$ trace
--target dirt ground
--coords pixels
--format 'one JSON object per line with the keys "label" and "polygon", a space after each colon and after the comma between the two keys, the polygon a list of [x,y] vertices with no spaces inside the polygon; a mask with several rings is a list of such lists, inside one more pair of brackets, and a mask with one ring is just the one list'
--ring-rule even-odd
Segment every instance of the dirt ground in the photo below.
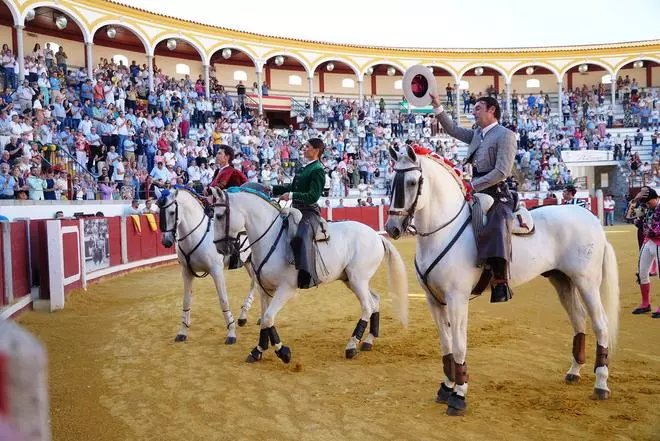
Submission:
{"label": "dirt ground", "polygon": [[[410,289],[410,327],[404,330],[392,317],[390,303],[384,294],[381,309],[381,335],[371,352],[361,353],[356,360],[344,360],[344,348],[358,318],[359,305],[354,296],[339,282],[312,291],[302,291],[282,310],[277,323],[280,337],[293,351],[292,364],[284,365],[270,350],[258,364],[245,364],[245,358],[258,339],[258,301],[251,311],[247,327],[238,329],[237,345],[223,345],[226,330],[210,278],[195,282],[189,340],[185,344],[172,341],[179,327],[182,284],[177,266],[169,266],[111,279],[69,297],[64,310],[55,314],[28,312],[18,320],[46,344],[49,353],[51,416],[54,441],[187,440],[333,440],[348,439],[421,440],[444,439],[477,440],[551,440],[573,438],[583,440],[660,440],[660,320],[629,314],[640,299],[634,275],[637,255],[634,232],[629,226],[612,227],[607,234],[617,252],[621,282],[621,326],[618,349],[610,361],[611,400],[603,402],[589,400],[594,381],[593,366],[595,346],[592,332],[587,338],[587,362],[580,385],[568,386],[562,381],[571,359],[572,329],[551,285],[542,278],[514,291],[514,299],[506,304],[489,304],[488,293],[470,304],[468,365],[470,374],[467,416],[455,419],[445,415],[446,406],[433,402],[442,374],[437,332],[413,273],[414,240],[406,239],[396,243],[408,266]],[[233,310],[236,316],[250,281],[244,271],[226,272]],[[385,264],[371,285],[380,293],[388,293]],[[660,300],[660,282],[651,283]]]}

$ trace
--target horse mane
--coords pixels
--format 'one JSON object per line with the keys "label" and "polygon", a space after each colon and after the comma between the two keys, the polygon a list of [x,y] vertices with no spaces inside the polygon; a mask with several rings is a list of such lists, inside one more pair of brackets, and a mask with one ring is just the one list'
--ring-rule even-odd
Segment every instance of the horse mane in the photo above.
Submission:
{"label": "horse mane", "polygon": [[456,169],[451,161],[427,149],[423,149],[415,153],[419,156],[424,157],[439,165],[446,170],[455,181],[458,185],[464,197],[466,197],[469,193],[468,189],[460,171]]}
{"label": "horse mane", "polygon": [[177,184],[177,185],[173,186],[174,189],[179,190],[183,190],[187,193],[199,204],[203,211],[205,209],[204,205],[201,200],[203,196],[196,192],[193,188],[187,186]]}
{"label": "horse mane", "polygon": [[226,190],[227,193],[245,193],[254,195],[266,202],[274,208],[275,208],[281,213],[283,208],[279,204],[275,202],[265,193],[254,188],[246,187],[240,186],[242,187],[231,187]]}

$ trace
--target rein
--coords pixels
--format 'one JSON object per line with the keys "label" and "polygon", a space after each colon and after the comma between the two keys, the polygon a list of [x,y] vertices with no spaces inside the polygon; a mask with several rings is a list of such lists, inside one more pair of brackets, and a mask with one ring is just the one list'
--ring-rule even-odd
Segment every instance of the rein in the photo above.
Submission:
{"label": "rein", "polygon": [[[230,204],[227,190],[222,190],[226,202],[222,203],[215,203],[213,207],[225,207],[225,212],[221,218],[225,218],[225,237],[214,240],[214,244],[228,242],[235,251],[242,252],[246,251],[251,248],[257,243],[264,238],[273,227],[278,219],[280,219],[282,214],[279,206],[265,199],[261,195],[251,191],[239,191],[242,192],[252,194],[267,202],[271,206],[277,210],[278,214],[269,225],[266,229],[255,241],[250,243],[247,247],[242,248],[245,243],[238,245],[239,237],[233,238],[229,236],[230,212]],[[268,294],[269,292],[263,285],[260,277],[262,269],[275,251],[284,231],[288,228],[288,216],[282,218],[282,225],[274,242],[262,262],[256,267],[253,259],[249,259],[258,282],[264,293]]]}

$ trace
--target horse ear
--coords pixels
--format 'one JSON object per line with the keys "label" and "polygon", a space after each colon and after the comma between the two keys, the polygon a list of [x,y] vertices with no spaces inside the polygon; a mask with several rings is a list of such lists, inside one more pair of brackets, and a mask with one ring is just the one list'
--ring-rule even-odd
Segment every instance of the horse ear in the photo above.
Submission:
{"label": "horse ear", "polygon": [[389,149],[389,153],[392,159],[396,162],[398,161],[398,154],[396,150],[392,147],[390,145]]}
{"label": "horse ear", "polygon": [[406,151],[406,153],[409,158],[413,163],[417,162],[417,156],[412,147],[411,146],[407,146]]}
{"label": "horse ear", "polygon": [[157,199],[160,199],[162,195],[162,193],[159,187],[155,186],[154,187],[154,192]]}

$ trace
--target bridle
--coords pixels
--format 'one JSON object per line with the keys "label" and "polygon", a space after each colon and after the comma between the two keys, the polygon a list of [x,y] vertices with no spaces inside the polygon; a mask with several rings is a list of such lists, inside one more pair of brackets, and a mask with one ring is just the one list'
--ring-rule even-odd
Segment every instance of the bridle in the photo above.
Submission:
{"label": "bridle", "polygon": [[[420,176],[418,183],[418,188],[414,199],[409,209],[392,209],[388,210],[388,215],[404,216],[402,223],[402,231],[409,231],[413,234],[423,237],[429,236],[445,228],[455,221],[462,212],[467,203],[467,199],[464,199],[462,205],[454,216],[449,220],[442,224],[438,227],[429,232],[419,232],[414,226],[410,225],[411,222],[414,218],[417,204],[422,191],[422,187],[424,180],[423,176]],[[404,179],[405,173],[412,171],[418,171],[422,174],[422,170],[421,166],[414,166],[402,169],[395,169],[395,181],[405,183]],[[391,196],[393,196],[396,189],[393,185]],[[405,191],[405,187],[403,184],[399,190],[400,191]],[[401,178],[396,179],[397,175]]]}
{"label": "bridle", "polygon": [[[208,272],[197,274],[192,268],[190,263],[192,254],[201,246],[210,230],[211,222],[211,218],[210,218],[204,214],[203,215],[199,223],[189,232],[177,240],[177,232],[179,221],[179,204],[175,196],[169,204],[165,205],[159,200],[156,204],[159,208],[159,228],[162,233],[172,233],[174,241],[175,241],[179,250],[184,257],[189,270],[194,277],[203,278],[207,276]],[[203,223],[206,218],[207,222],[207,225],[205,233],[200,240],[192,249],[188,254],[182,248],[180,243],[193,234]],[[175,208],[174,212],[175,218],[172,228],[167,229],[167,208],[171,207],[173,204]]]}

